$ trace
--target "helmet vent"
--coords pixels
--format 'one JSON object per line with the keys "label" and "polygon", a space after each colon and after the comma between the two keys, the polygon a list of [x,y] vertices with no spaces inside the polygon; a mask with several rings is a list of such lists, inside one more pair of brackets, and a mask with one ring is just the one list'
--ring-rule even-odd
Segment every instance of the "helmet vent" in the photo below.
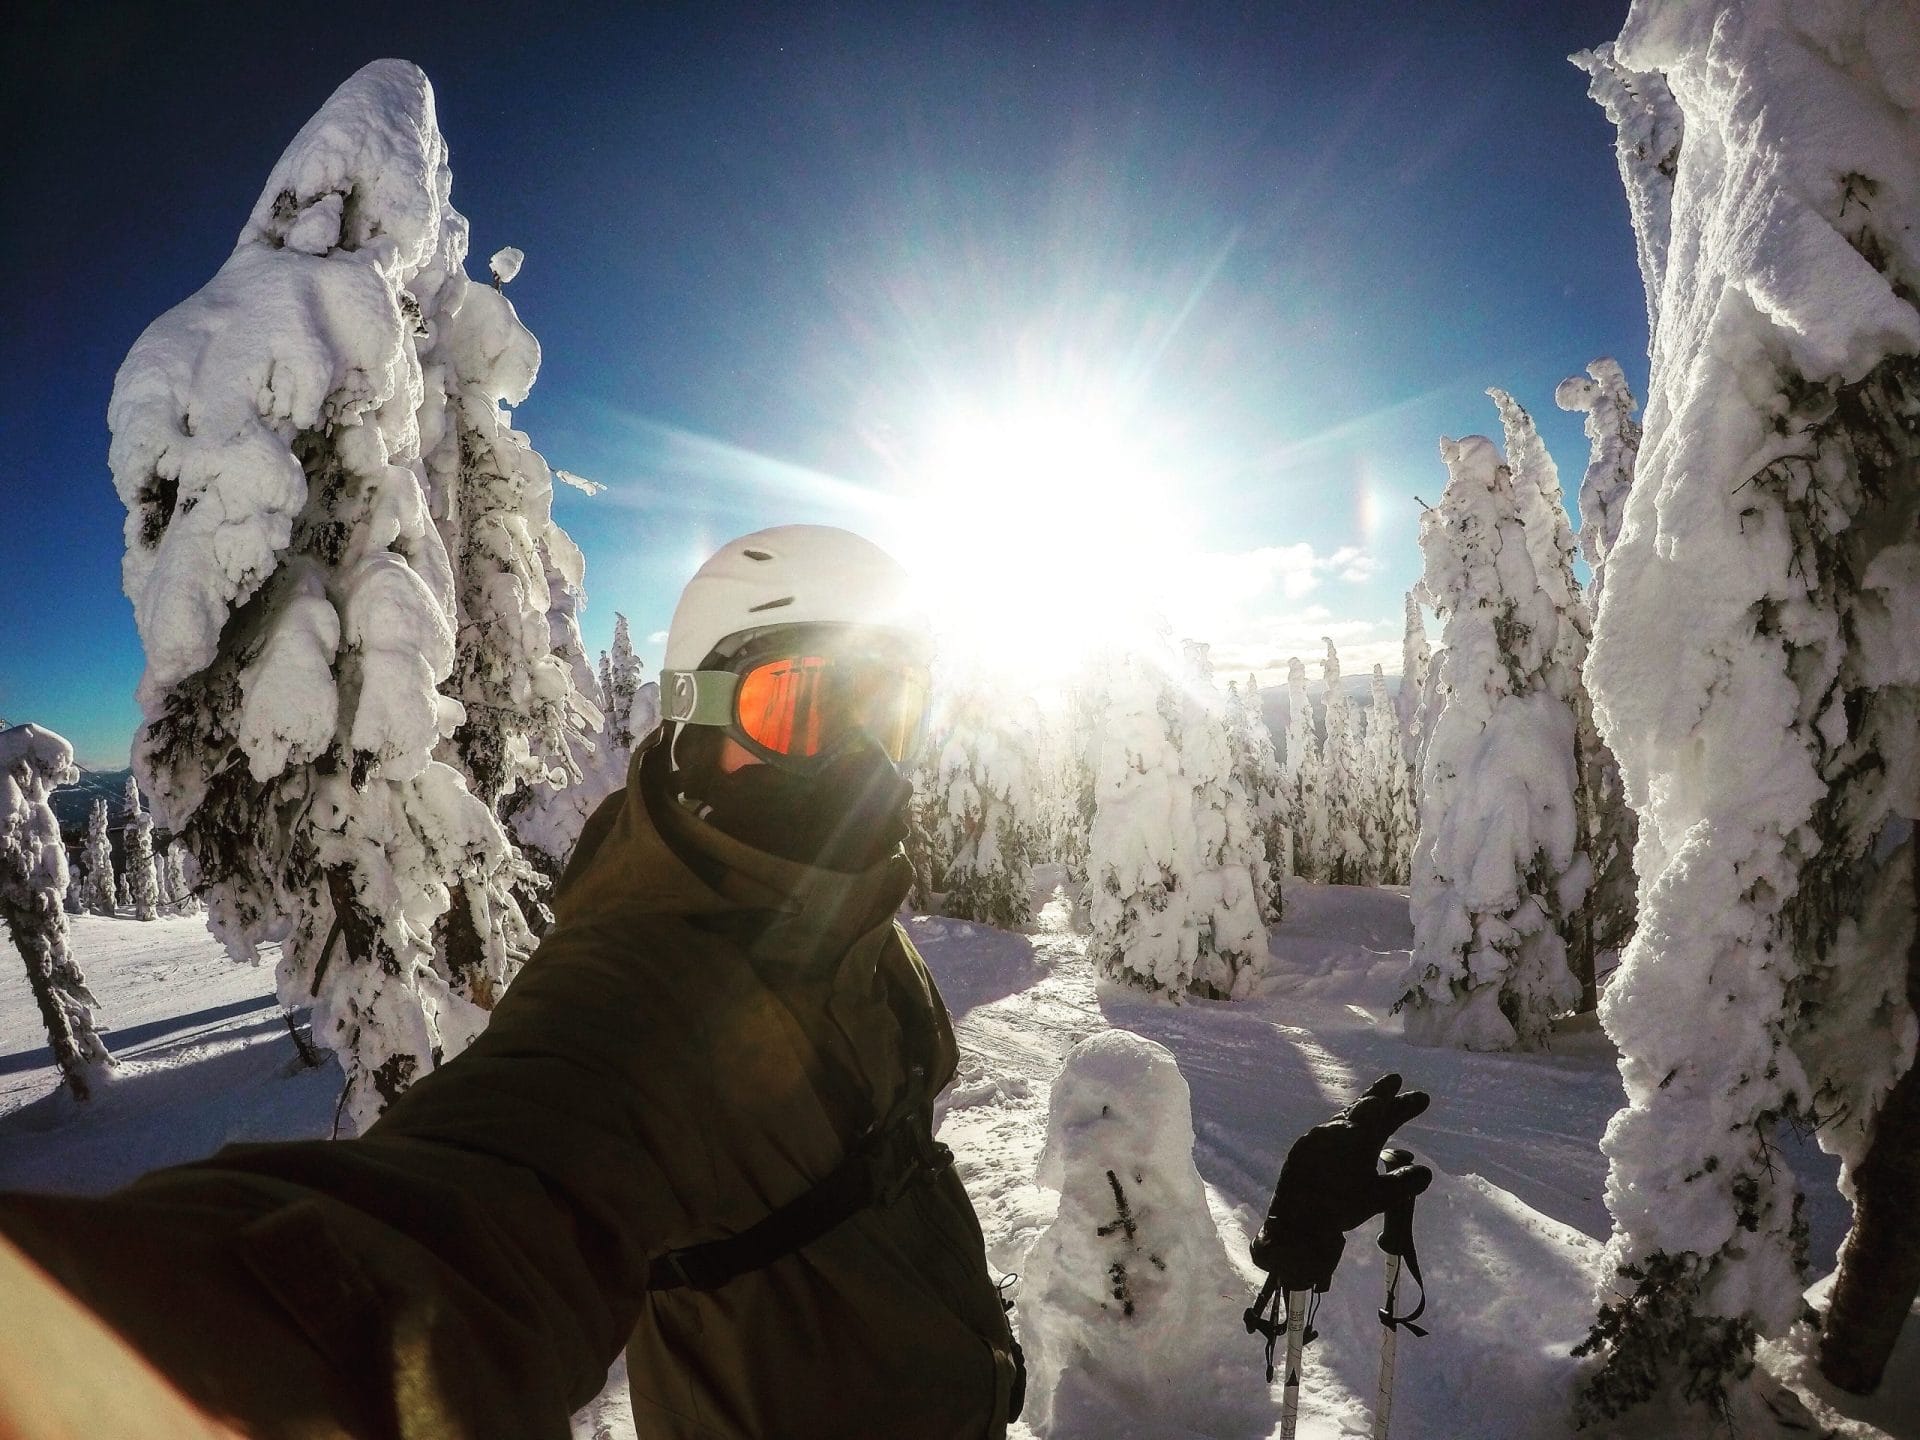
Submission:
{"label": "helmet vent", "polygon": [[750,607],[746,613],[753,614],[785,607],[794,603],[794,596],[785,596]]}
{"label": "helmet vent", "polygon": [[774,557],[767,551],[756,549],[747,549],[742,552],[745,558],[755,561],[761,562],[770,561]]}

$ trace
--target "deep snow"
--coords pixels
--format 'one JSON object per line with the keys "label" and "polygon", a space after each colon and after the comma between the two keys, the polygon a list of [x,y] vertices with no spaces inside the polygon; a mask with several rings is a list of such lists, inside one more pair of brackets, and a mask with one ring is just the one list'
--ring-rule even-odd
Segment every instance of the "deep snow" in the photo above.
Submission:
{"label": "deep snow", "polygon": [[[1056,871],[1044,870],[1030,935],[923,916],[908,921],[952,1008],[964,1058],[937,1116],[980,1212],[994,1266],[1020,1275],[1060,1208],[1059,1193],[1035,1180],[1049,1128],[1049,1101],[1066,1054],[1078,1040],[1112,1028],[1135,1032],[1170,1052],[1191,1095],[1195,1165],[1236,1280],[1182,1337],[1183,1367],[1132,1427],[1097,1408],[1058,1406],[1052,1436],[1073,1440],[1202,1434],[1254,1439],[1278,1434],[1278,1389],[1265,1386],[1259,1344],[1239,1323],[1258,1280],[1245,1255],[1288,1144],[1389,1069],[1434,1095],[1432,1110],[1398,1135],[1438,1172],[1416,1221],[1433,1334],[1400,1340],[1393,1434],[1402,1438],[1564,1436],[1576,1364],[1566,1353],[1587,1328],[1607,1223],[1599,1136],[1623,1097],[1610,1045],[1591,1027],[1562,1032],[1546,1056],[1487,1055],[1407,1046],[1386,1010],[1402,985],[1410,943],[1405,892],[1292,884],[1269,975],[1248,1001],[1165,1004],[1095,979]],[[120,1071],[108,1093],[84,1110],[59,1089],[17,957],[0,945],[0,1187],[100,1193],[156,1165],[205,1155],[226,1141],[326,1135],[341,1080],[337,1067],[302,1069],[272,993],[272,965],[236,966],[196,919],[141,922],[73,916],[75,954],[88,972]],[[1379,1349],[1380,1260],[1367,1230],[1351,1238],[1305,1367],[1302,1437],[1368,1434]],[[1848,1437],[1920,1440],[1920,1324],[1910,1324],[1883,1396],[1822,1417]],[[1785,1140],[1814,1204],[1814,1256],[1825,1269],[1847,1221],[1828,1156]],[[606,1392],[575,1421],[581,1440],[625,1440],[634,1433],[618,1368]],[[1059,1325],[1059,1309],[1024,1278],[1012,1286],[1023,1331]],[[1768,1368],[1804,1379],[1804,1352],[1790,1345],[1762,1347]],[[1660,1440],[1660,1426],[1643,1416],[1630,1429],[1636,1440]],[[1164,1163],[1149,1145],[1138,1164]]]}

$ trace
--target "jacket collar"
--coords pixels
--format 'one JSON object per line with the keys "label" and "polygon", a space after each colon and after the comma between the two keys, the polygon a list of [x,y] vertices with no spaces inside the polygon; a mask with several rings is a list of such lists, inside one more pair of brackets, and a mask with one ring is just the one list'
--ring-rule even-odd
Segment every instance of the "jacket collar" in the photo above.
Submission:
{"label": "jacket collar", "polygon": [[911,867],[899,849],[862,872],[842,872],[796,863],[746,845],[702,820],[669,792],[671,777],[664,725],[636,753],[629,775],[627,804],[637,822],[632,831],[650,837],[657,852],[633,879],[648,893],[648,909],[712,915],[735,913],[755,921],[754,952],[791,959],[813,956],[839,958],[859,936],[887,922],[902,903],[911,882]]}

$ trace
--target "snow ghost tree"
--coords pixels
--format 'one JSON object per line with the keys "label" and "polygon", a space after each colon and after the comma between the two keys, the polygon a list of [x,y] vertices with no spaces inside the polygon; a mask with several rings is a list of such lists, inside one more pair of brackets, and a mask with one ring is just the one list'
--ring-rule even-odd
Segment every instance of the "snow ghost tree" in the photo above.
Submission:
{"label": "snow ghost tree", "polygon": [[1192,981],[1195,949],[1183,881],[1184,862],[1196,851],[1191,790],[1180,770],[1178,746],[1182,718],[1178,690],[1163,665],[1133,653],[1116,659],[1109,670],[1096,785],[1096,805],[1088,858],[1089,951],[1106,974],[1151,990],[1181,995]]}
{"label": "snow ghost tree", "polygon": [[1571,872],[1578,846],[1573,711],[1546,681],[1555,615],[1531,558],[1509,474],[1492,442],[1476,436],[1440,444],[1450,477],[1440,505],[1423,516],[1421,538],[1425,560],[1422,587],[1442,618],[1446,646],[1440,658],[1439,707],[1425,761],[1411,888],[1414,947],[1408,991],[1399,1002],[1411,1041],[1487,1050],[1539,1047],[1556,1016],[1580,999],[1580,987],[1567,965],[1556,879]]}
{"label": "snow ghost tree", "polygon": [[1656,72],[1640,73],[1624,66],[1616,54],[1616,45],[1608,44],[1570,56],[1572,63],[1590,75],[1589,93],[1617,127],[1617,160],[1628,201],[1647,304],[1649,337],[1657,335],[1668,259],[1673,197],[1684,128],[1682,113],[1664,76]]}
{"label": "snow ghost tree", "polygon": [[1089,848],[1089,952],[1109,976],[1177,998],[1191,991],[1222,998],[1244,993],[1267,946],[1247,861],[1255,841],[1244,800],[1236,795],[1223,722],[1195,691],[1181,661],[1165,644],[1115,659],[1109,672],[1102,725],[1094,820]]}
{"label": "snow ghost tree", "polygon": [[168,846],[164,861],[165,884],[173,913],[185,916],[201,914],[203,908],[194,892],[192,884],[187,874],[184,846],[177,842]]}
{"label": "snow ghost tree", "polygon": [[63,904],[69,878],[65,848],[49,798],[52,788],[78,780],[70,746],[62,737],[29,723],[0,731],[0,915],[26,966],[30,989],[45,1024],[53,1057],[69,1090],[78,1100],[87,1100],[112,1069],[112,1058],[94,1030],[91,1012],[95,1001],[70,953],[69,929]]}
{"label": "snow ghost tree", "polygon": [[1294,873],[1308,880],[1324,879],[1328,829],[1321,748],[1317,737],[1303,662],[1296,657],[1288,660],[1288,711],[1284,762],[1286,769],[1289,828],[1293,838]]}
{"label": "snow ghost tree", "polygon": [[[1607,559],[1618,538],[1641,439],[1641,428],[1632,417],[1636,404],[1618,363],[1604,356],[1590,363],[1587,375],[1563,379],[1555,394],[1562,409],[1584,412],[1591,457],[1580,488],[1581,547],[1592,577],[1588,588],[1589,606],[1597,618],[1604,593]],[[1632,861],[1638,826],[1626,800],[1616,761],[1595,732],[1592,742],[1600,749],[1584,766],[1583,781],[1588,803],[1588,848],[1595,876],[1587,904],[1596,972],[1612,968],[1632,937],[1637,912],[1638,888]]]}
{"label": "snow ghost tree", "polygon": [[1354,731],[1351,705],[1341,686],[1341,672],[1337,652],[1331,639],[1327,639],[1323,673],[1325,688],[1325,738],[1322,750],[1321,783],[1326,815],[1324,873],[1328,883],[1355,885],[1371,884],[1375,863],[1364,828],[1364,793],[1359,736]]}
{"label": "snow ghost tree", "polygon": [[1074,882],[1084,883],[1088,875],[1088,847],[1094,818],[1099,756],[1105,703],[1104,660],[1083,665],[1069,683],[1064,706],[1050,749],[1052,757],[1052,852]]}
{"label": "snow ghost tree", "polygon": [[639,737],[632,728],[632,715],[642,682],[642,665],[632,647],[628,620],[624,614],[616,613],[612,651],[603,668],[605,709],[608,717],[608,732],[618,750],[630,754]]}
{"label": "snow ghost tree", "polygon": [[1556,387],[1555,401],[1562,410],[1585,413],[1584,427],[1590,446],[1589,462],[1579,490],[1580,544],[1592,577],[1588,588],[1589,608],[1597,615],[1601,602],[1607,558],[1618,539],[1642,437],[1641,427],[1632,417],[1637,406],[1619,363],[1606,356],[1589,363],[1586,376],[1571,376]]}
{"label": "snow ghost tree", "polygon": [[126,866],[125,870],[131,907],[137,919],[147,921],[157,919],[160,913],[161,895],[153,847],[153,816],[143,808],[136,779],[129,775],[124,794]]}
{"label": "snow ghost tree", "polygon": [[1920,292],[1920,34],[1909,5],[1698,7],[1672,1],[1635,5],[1614,53],[1626,73],[1662,76],[1685,121],[1666,219],[1634,207],[1643,252],[1665,255],[1639,473],[1612,553],[1588,673],[1599,717],[1639,822],[1640,924],[1600,1012],[1620,1051],[1627,1103],[1605,1134],[1615,1228],[1592,1346],[1605,1361],[1581,1396],[1586,1413],[1610,1414],[1657,1393],[1728,1408],[1744,1403],[1755,1337],[1780,1332],[1802,1313],[1805,1234],[1792,1169],[1778,1162],[1772,1136],[1782,1119],[1816,1120],[1820,1144],[1839,1154],[1855,1213],[1824,1322],[1820,1367],[1849,1390],[1874,1387],[1920,1283],[1920,1072],[1916,1072],[1916,821],[1920,808]]}
{"label": "snow ghost tree", "polygon": [[[430,327],[419,353],[425,395],[418,411],[430,511],[453,570],[455,662],[442,690],[460,704],[461,721],[435,755],[458,765],[471,792],[504,821],[526,807],[532,787],[565,788],[583,781],[575,747],[598,723],[599,708],[579,689],[575,669],[554,648],[553,612],[573,597],[554,593],[554,579],[577,590],[585,568],[577,547],[552,519],[553,474],[505,409],[525,401],[538,371],[540,348],[499,288],[519,270],[518,260],[488,288],[474,285],[464,272],[466,221],[448,209],[442,261],[418,275],[410,288]],[[461,880],[455,884],[435,942],[460,993],[489,1006],[515,954],[529,943],[519,909]],[[525,859],[509,846],[507,869],[489,878],[496,892],[504,879],[530,900],[537,885]]]}
{"label": "snow ghost tree", "polygon": [[1374,664],[1365,741],[1365,762],[1362,767],[1364,819],[1380,884],[1408,884],[1416,826],[1411,776],[1402,747],[1399,716],[1387,689],[1382,666]]}
{"label": "snow ghost tree", "polygon": [[933,759],[931,782],[923,820],[940,863],[941,913],[1007,929],[1018,929],[1031,919],[1029,887],[1033,794],[1038,768],[1039,722],[1031,702],[1007,695],[1005,688],[979,677],[963,677],[950,689],[942,740]]}
{"label": "snow ghost tree", "polygon": [[[1189,1086],[1166,1048],[1127,1031],[1109,1029],[1081,1042],[1070,1051],[1052,1088],[1047,1139],[1036,1178],[1061,1196],[1055,1219],[1033,1244],[1018,1307],[1030,1370],[1027,1417],[1041,1434],[1233,1434],[1265,1429],[1265,1388],[1255,1367],[1236,1367],[1237,1378],[1213,1376],[1217,1336],[1238,1325],[1247,1287],[1229,1261],[1193,1159],[1194,1134]],[[1210,1374],[1197,1411],[1193,1379]]]}
{"label": "snow ghost tree", "polygon": [[1418,739],[1424,732],[1421,704],[1425,692],[1431,656],[1418,596],[1411,590],[1404,596],[1404,623],[1401,682],[1394,703],[1400,726],[1403,752],[1411,761],[1415,756]]}
{"label": "snow ghost tree", "polygon": [[88,910],[96,915],[110,916],[115,913],[117,897],[107,804],[105,798],[95,798],[90,812],[86,851],[85,903]]}
{"label": "snow ghost tree", "polygon": [[[454,660],[441,691],[460,704],[460,722],[435,754],[457,765],[473,794],[503,820],[514,811],[516,795],[537,784],[567,786],[583,779],[571,741],[591,730],[600,711],[577,687],[575,672],[553,646],[553,575],[576,580],[584,568],[577,548],[552,519],[553,479],[547,463],[512,425],[508,408],[526,400],[539,368],[540,347],[499,289],[519,271],[519,251],[505,273],[496,261],[492,288],[475,286],[464,273],[467,222],[448,208],[438,257],[412,280],[408,293],[420,307],[427,332],[419,348],[423,397],[418,409],[421,455],[431,514],[453,572]],[[509,954],[527,943],[516,908],[462,881],[455,883],[437,942],[455,984],[466,996],[488,1005],[510,963]],[[507,877],[524,888],[533,878],[511,847]]]}
{"label": "snow ghost tree", "polygon": [[1182,668],[1180,764],[1193,793],[1195,853],[1189,866],[1197,949],[1190,989],[1209,998],[1224,999],[1245,993],[1268,950],[1265,909],[1278,903],[1261,892],[1269,863],[1251,795],[1242,787],[1235,770],[1234,738],[1213,676],[1207,645],[1189,641],[1183,645]]}
{"label": "snow ghost tree", "polygon": [[604,694],[587,659],[578,617],[584,606],[584,558],[569,536],[554,525],[544,554],[549,604],[546,617],[550,652],[570,673],[576,722],[561,733],[557,747],[551,734],[532,748],[545,773],[541,778],[507,796],[500,813],[525,859],[550,880],[558,878],[591,812],[608,795],[625,784],[628,755],[616,751],[606,735],[607,719],[597,700]]}
{"label": "snow ghost tree", "polygon": [[1256,676],[1248,674],[1244,691],[1230,681],[1224,710],[1232,748],[1234,777],[1250,804],[1252,821],[1259,840],[1258,864],[1254,869],[1255,890],[1263,923],[1269,927],[1281,922],[1284,912],[1284,883],[1292,868],[1292,843],[1288,823],[1285,777],[1262,709]]}
{"label": "snow ghost tree", "polygon": [[[499,295],[454,281],[464,262],[468,227],[449,203],[450,173],[427,79],[406,62],[376,61],[347,81],[303,129],[274,168],[232,254],[207,286],[150,325],[122,364],[109,408],[111,470],[128,513],[123,578],[147,655],[135,762],[160,818],[193,856],[215,933],[241,958],[269,939],[284,939],[277,983],[283,1003],[314,1005],[314,1037],[339,1051],[347,1074],[344,1123],[363,1128],[398,1091],[478,1033],[489,997],[511,977],[528,937],[509,888],[520,871],[501,825],[455,767],[435,758],[468,718],[459,701],[441,692],[458,659],[462,583],[433,514],[451,435],[466,427],[475,467],[511,467],[528,503],[541,466],[480,411],[522,383],[476,360],[472,388],[455,395],[459,348],[498,339],[513,352],[500,363],[524,371],[530,356]],[[479,941],[474,954],[450,956],[433,943],[453,886],[462,887]],[[503,591],[531,581],[467,557],[469,578],[492,573]],[[532,524],[524,513],[481,508],[509,529]],[[477,297],[483,308],[469,332],[459,308]],[[539,637],[513,637],[523,654]]]}
{"label": "snow ghost tree", "polygon": [[1566,946],[1568,963],[1582,987],[1580,1009],[1590,1012],[1597,1002],[1593,916],[1588,904],[1593,876],[1589,841],[1597,828],[1618,828],[1617,820],[1604,827],[1596,813],[1594,777],[1615,768],[1597,732],[1583,676],[1591,632],[1590,614],[1572,565],[1577,551],[1556,467],[1527,411],[1502,389],[1488,390],[1501,418],[1514,500],[1547,609],[1530,622],[1552,627],[1544,639],[1541,678],[1545,690],[1570,708],[1574,719],[1575,800],[1578,828],[1575,851],[1561,870],[1548,877],[1557,898],[1560,933]]}
{"label": "snow ghost tree", "polygon": [[132,896],[127,877],[123,872],[118,879],[116,889],[116,913],[123,912],[130,912],[133,908]]}

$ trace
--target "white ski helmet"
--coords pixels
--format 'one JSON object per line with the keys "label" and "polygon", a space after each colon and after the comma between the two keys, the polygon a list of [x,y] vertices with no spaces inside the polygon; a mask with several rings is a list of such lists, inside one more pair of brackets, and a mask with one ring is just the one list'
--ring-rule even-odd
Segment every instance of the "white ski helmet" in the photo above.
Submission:
{"label": "white ski helmet", "polygon": [[729,542],[703,564],[681,593],[669,629],[662,671],[694,671],[725,641],[742,633],[789,625],[840,624],[896,634],[919,650],[931,646],[928,619],[913,602],[908,573],[879,546],[846,530],[821,525],[789,525],[758,531]]}

